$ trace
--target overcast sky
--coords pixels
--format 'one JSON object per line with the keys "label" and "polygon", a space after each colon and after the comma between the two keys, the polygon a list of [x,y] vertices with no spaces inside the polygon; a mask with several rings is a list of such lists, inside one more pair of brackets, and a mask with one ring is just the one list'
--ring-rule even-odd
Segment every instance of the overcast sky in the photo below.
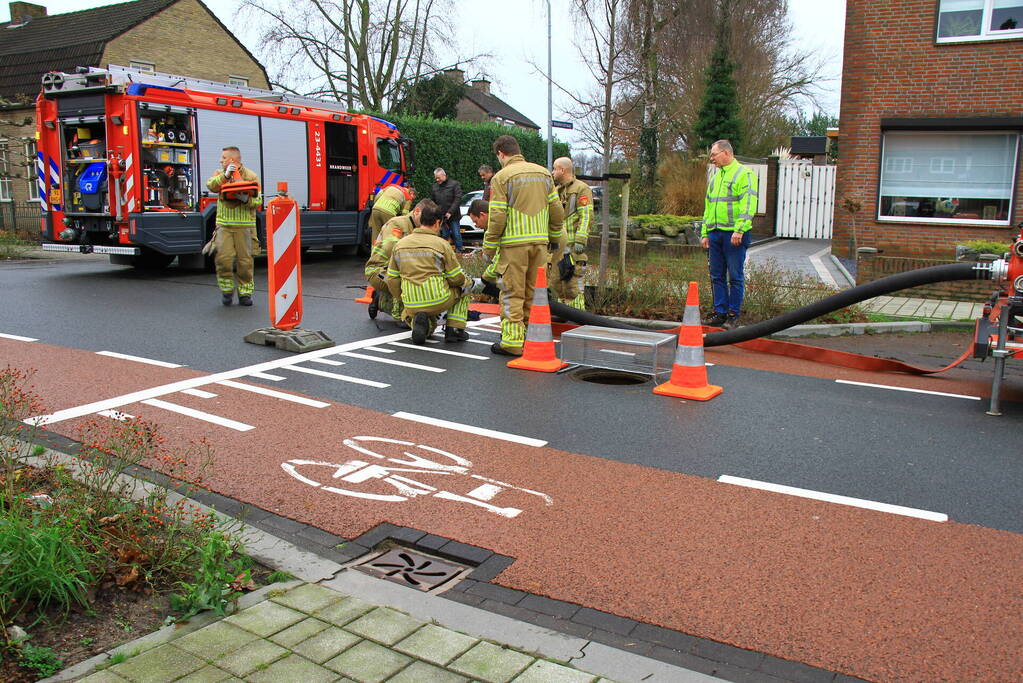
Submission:
{"label": "overcast sky", "polygon": [[[491,91],[541,126],[541,132],[546,136],[547,106],[545,82],[530,63],[546,68],[547,46],[546,0],[516,0],[500,5],[505,8],[515,5],[517,11],[504,13],[499,20],[495,17],[495,5],[481,0],[451,0],[458,11],[450,19],[458,33],[457,46],[446,52],[452,57],[491,52],[493,56],[484,66],[493,82]],[[845,0],[788,0],[793,28],[792,41],[795,46],[817,50],[826,63],[831,79],[819,84],[822,91],[820,101],[825,111],[838,116],[845,6]],[[553,19],[553,80],[568,90],[585,89],[588,73],[579,58],[573,43],[575,32],[573,21],[569,14],[570,0],[551,0]],[[235,15],[239,0],[205,0],[208,7],[258,56],[253,35]],[[50,15],[116,3],[102,0],[28,0],[47,6]],[[554,119],[565,119],[563,107],[570,107],[570,101],[555,88]],[[554,129],[556,137],[575,143],[571,131]],[[0,9],[0,22],[9,20],[8,5],[5,1]]]}

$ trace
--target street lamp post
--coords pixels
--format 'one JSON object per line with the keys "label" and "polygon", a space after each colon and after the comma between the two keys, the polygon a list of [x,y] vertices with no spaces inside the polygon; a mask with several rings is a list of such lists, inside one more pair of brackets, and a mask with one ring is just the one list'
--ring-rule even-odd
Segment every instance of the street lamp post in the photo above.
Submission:
{"label": "street lamp post", "polygon": [[550,171],[553,167],[552,148],[552,41],[552,32],[551,1],[547,0],[547,4],[548,72],[548,85],[547,102],[548,108],[547,145],[547,167]]}

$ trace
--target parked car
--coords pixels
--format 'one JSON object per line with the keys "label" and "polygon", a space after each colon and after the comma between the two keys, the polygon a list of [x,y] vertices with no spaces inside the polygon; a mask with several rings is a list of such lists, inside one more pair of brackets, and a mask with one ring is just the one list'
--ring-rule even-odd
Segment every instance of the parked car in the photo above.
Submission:
{"label": "parked car", "polygon": [[468,209],[473,200],[482,199],[483,195],[483,190],[478,190],[463,194],[460,203],[460,208],[461,216],[459,224],[463,232],[470,232],[477,231],[471,218],[468,214]]}

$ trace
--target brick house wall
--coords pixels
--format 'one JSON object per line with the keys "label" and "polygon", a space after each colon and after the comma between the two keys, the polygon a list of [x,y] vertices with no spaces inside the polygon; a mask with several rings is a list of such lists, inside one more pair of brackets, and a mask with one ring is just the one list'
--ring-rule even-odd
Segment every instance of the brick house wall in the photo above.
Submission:
{"label": "brick house wall", "polygon": [[103,53],[101,65],[104,69],[110,64],[128,66],[130,61],[140,60],[154,64],[157,71],[228,83],[230,76],[247,77],[249,87],[269,89],[270,85],[261,66],[221,25],[197,0],[181,0],[107,43]]}
{"label": "brick house wall", "polygon": [[[841,161],[838,167],[833,249],[840,256],[848,255],[853,217],[842,205],[844,198],[859,199],[862,207],[856,214],[858,246],[882,249],[885,257],[953,260],[955,243],[973,239],[1011,240],[1016,231],[1012,226],[1023,219],[1023,180],[1017,164],[1009,227],[970,226],[963,221],[926,224],[877,219],[883,119],[997,117],[1012,119],[1023,117],[1023,90],[1019,81],[1023,68],[1023,42],[1019,39],[936,44],[935,40],[939,0],[893,0],[883,3],[872,0],[847,0],[847,7],[840,120]],[[878,262],[860,268],[859,281],[874,279]]]}

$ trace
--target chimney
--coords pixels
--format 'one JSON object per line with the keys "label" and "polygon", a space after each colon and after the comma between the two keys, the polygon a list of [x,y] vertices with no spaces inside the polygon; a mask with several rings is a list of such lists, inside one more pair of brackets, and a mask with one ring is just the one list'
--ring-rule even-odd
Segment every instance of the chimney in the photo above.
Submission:
{"label": "chimney", "polygon": [[10,20],[12,24],[24,23],[34,18],[47,17],[47,10],[45,6],[32,4],[27,2],[17,1],[9,2]]}
{"label": "chimney", "polygon": [[465,80],[465,72],[457,67],[453,67],[443,71],[443,75],[448,77],[455,81],[459,84],[464,84]]}
{"label": "chimney", "polygon": [[471,82],[471,87],[482,92],[485,94],[490,95],[490,81],[485,79],[476,79]]}

